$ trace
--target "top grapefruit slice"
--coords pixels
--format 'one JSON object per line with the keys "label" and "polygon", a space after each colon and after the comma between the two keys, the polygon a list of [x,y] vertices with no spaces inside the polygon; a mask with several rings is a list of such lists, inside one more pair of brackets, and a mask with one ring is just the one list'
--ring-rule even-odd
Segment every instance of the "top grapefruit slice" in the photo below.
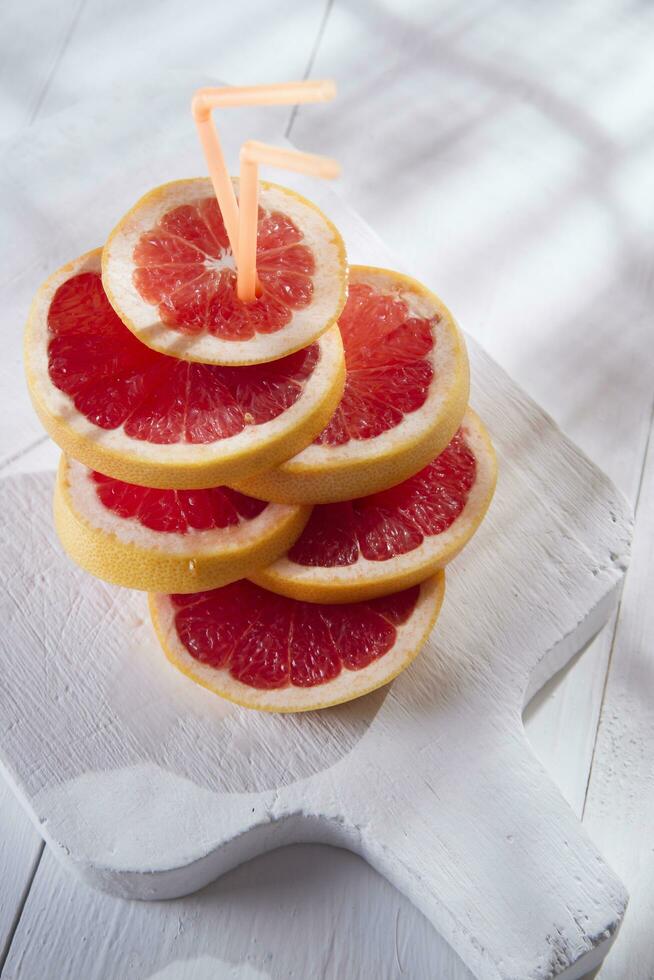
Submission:
{"label": "top grapefruit slice", "polygon": [[316,506],[301,534],[286,554],[267,567],[262,565],[248,577],[267,589],[295,599],[324,603],[340,603],[369,599],[399,591],[424,580],[455,557],[477,530],[490,504],[496,481],[496,460],[490,437],[476,414],[468,408],[461,426],[446,449],[414,476],[392,488],[357,500]]}
{"label": "top grapefruit slice", "polygon": [[268,364],[236,368],[192,363],[160,354],[143,345],[123,324],[105,297],[100,272],[101,252],[98,248],[58,270],[36,293],[25,334],[26,371],[31,398],[47,431],[65,452],[94,470],[126,482],[166,489],[192,489],[214,487],[279,463],[311,442],[328,421],[343,391],[344,375],[342,343],[336,324],[308,348]]}
{"label": "top grapefruit slice", "polygon": [[326,428],[308,448],[271,471],[237,483],[238,488],[258,498],[281,503],[328,503],[349,500],[387,489],[415,474],[447,446],[460,425],[468,401],[469,373],[465,342],[450,312],[438,298],[417,281],[394,271],[351,265],[348,300],[339,321],[345,350],[346,384],[342,400]]}
{"label": "top grapefruit slice", "polygon": [[357,698],[389,682],[411,663],[422,647],[441,608],[446,580],[442,571],[420,585],[370,602],[341,605],[321,605],[296,601],[269,592],[246,580],[192,595],[150,595],[150,609],[155,629],[168,659],[191,679],[222,697],[247,707],[266,711],[293,712],[326,707]]}
{"label": "top grapefruit slice", "polygon": [[336,228],[315,205],[289,189],[261,182],[256,264],[262,292],[253,303],[244,303],[237,298],[235,264],[219,208],[209,178],[176,181],[156,188],[141,198],[112,231],[103,250],[103,283],[109,300],[125,324],[148,347],[180,358],[212,364],[241,365],[265,362],[283,357],[312,343],[337,320],[345,301],[347,285],[347,266],[344,245]]}

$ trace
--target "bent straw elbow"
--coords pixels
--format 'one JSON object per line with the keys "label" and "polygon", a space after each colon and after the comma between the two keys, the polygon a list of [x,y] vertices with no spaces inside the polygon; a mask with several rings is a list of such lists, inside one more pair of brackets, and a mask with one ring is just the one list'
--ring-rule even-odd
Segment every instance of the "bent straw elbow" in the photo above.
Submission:
{"label": "bent straw elbow", "polygon": [[192,112],[195,119],[201,121],[207,118],[213,108],[217,108],[265,105],[298,104],[330,101],[336,96],[336,83],[330,79],[326,79],[250,86],[206,87],[197,90],[192,100]]}

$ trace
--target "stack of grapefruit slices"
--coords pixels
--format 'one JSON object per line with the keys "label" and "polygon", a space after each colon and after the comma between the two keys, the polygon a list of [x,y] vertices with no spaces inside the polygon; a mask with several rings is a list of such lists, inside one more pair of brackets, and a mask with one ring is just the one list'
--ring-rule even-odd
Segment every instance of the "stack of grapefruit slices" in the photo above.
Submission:
{"label": "stack of grapefruit slices", "polygon": [[448,309],[420,283],[390,270],[348,265],[340,233],[315,205],[286,188],[261,183],[256,262],[260,290],[251,304],[237,296],[235,264],[219,208],[208,179],[176,181],[148,193],[120,220],[103,247],[71,262],[48,279],[35,296],[25,335],[25,365],[32,401],[46,429],[63,451],[54,494],[55,525],[64,549],[82,568],[108,582],[149,592],[153,624],[168,659],[196,682],[242,705],[270,711],[300,711],[341,703],[384,685],[415,658],[436,619],[444,596],[444,567],[472,537],[487,510],[495,485],[495,459],[489,436],[468,404],[468,367],[464,341]]}

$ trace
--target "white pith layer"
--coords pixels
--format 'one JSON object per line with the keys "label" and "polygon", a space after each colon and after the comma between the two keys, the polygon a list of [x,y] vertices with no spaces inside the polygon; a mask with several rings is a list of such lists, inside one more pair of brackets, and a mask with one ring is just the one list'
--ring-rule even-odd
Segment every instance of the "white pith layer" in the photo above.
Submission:
{"label": "white pith layer", "polygon": [[305,585],[352,586],[364,582],[368,584],[380,581],[388,577],[395,579],[424,567],[429,572],[435,569],[440,559],[449,560],[467,540],[478,523],[480,511],[486,507],[495,482],[495,461],[486,436],[474,414],[468,410],[461,426],[466,442],[476,458],[475,480],[462,512],[444,532],[426,536],[418,547],[406,553],[378,561],[369,560],[360,554],[354,564],[343,566],[307,566],[299,564],[284,556],[263,571],[271,585],[273,578],[279,582],[292,582]]}
{"label": "white pith layer", "polygon": [[[105,245],[103,261],[103,277],[111,302],[146,343],[165,353],[211,363],[245,363],[257,360],[270,360],[307,345],[336,317],[344,300],[343,243],[335,227],[308,201],[277,185],[260,182],[259,205],[267,212],[280,211],[286,214],[303,235],[301,243],[312,250],[315,262],[312,302],[305,308],[291,311],[291,321],[277,333],[258,335],[243,341],[225,339],[206,333],[190,336],[162,323],[156,305],[145,301],[133,287],[132,274],[134,268],[133,251],[143,233],[153,228],[166,213],[177,207],[193,203],[202,197],[212,197],[215,193],[208,177],[173,182],[145,195],[115,228]],[[238,179],[234,177],[233,182],[238,197]]]}
{"label": "white pith layer", "polygon": [[166,653],[171,661],[195,681],[219,694],[246,706],[274,711],[308,710],[327,706],[356,698],[387,683],[412,661],[426,640],[443,598],[445,581],[443,571],[422,583],[414,611],[406,622],[396,628],[396,641],[390,651],[359,671],[343,668],[337,678],[312,687],[296,687],[289,685],[283,688],[267,690],[251,687],[233,678],[227,668],[216,669],[201,663],[191,656],[178,638],[174,621],[176,610],[167,595],[151,595],[151,611]]}
{"label": "white pith layer", "polygon": [[270,504],[258,515],[252,519],[240,518],[239,524],[210,530],[198,530],[191,528],[185,533],[157,531],[144,526],[135,518],[123,518],[103,505],[97,494],[98,487],[87,468],[75,460],[67,458],[65,471],[71,506],[79,517],[85,520],[93,527],[115,537],[125,544],[132,544],[142,548],[163,551],[171,555],[198,557],[219,552],[226,557],[258,542],[294,514],[298,509],[293,506]]}
{"label": "white pith layer", "polygon": [[57,289],[66,281],[81,273],[100,273],[101,250],[97,249],[66,266],[49,280],[48,286],[37,294],[31,317],[31,332],[27,353],[35,396],[49,414],[64,421],[68,428],[108,450],[117,452],[133,460],[164,464],[199,463],[231,458],[247,450],[252,451],[291,430],[320,404],[325,389],[331,387],[340,367],[342,344],[337,326],[332,327],[317,340],[319,355],[313,372],[302,384],[302,392],[294,404],[273,420],[257,425],[247,425],[240,433],[209,443],[179,443],[161,444],[135,439],[125,433],[123,425],[115,429],[103,429],[95,425],[77,410],[72,399],[51,382],[48,367],[48,312]]}

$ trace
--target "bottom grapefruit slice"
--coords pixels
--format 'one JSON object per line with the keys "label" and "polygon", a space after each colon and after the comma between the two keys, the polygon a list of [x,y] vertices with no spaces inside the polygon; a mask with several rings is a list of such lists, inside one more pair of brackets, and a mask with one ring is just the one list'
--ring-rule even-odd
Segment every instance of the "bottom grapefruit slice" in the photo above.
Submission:
{"label": "bottom grapefruit slice", "polygon": [[286,555],[250,576],[261,586],[283,595],[312,602],[342,603],[368,599],[398,591],[422,581],[455,557],[475,533],[491,502],[496,480],[496,459],[489,436],[476,414],[469,408],[460,428],[446,449],[414,476],[389,490],[343,503],[316,506],[300,536]]}
{"label": "bottom grapefruit slice", "polygon": [[54,496],[54,513],[56,530],[66,552],[78,565],[99,578],[126,587],[148,591],[162,590],[186,593],[218,587],[234,581],[273,561],[294,542],[309,516],[311,508],[266,504],[225,487],[191,491],[157,490],[122,482],[90,470],[74,460],[62,456]]}
{"label": "bottom grapefruit slice", "polygon": [[444,595],[445,576],[442,571],[420,585],[380,599],[344,605],[320,605],[279,597],[246,580],[218,589],[189,596],[151,594],[150,607],[155,630],[170,662],[194,681],[221,696],[246,707],[275,712],[294,712],[323,708],[357,698],[389,682],[415,659],[438,615]]}

